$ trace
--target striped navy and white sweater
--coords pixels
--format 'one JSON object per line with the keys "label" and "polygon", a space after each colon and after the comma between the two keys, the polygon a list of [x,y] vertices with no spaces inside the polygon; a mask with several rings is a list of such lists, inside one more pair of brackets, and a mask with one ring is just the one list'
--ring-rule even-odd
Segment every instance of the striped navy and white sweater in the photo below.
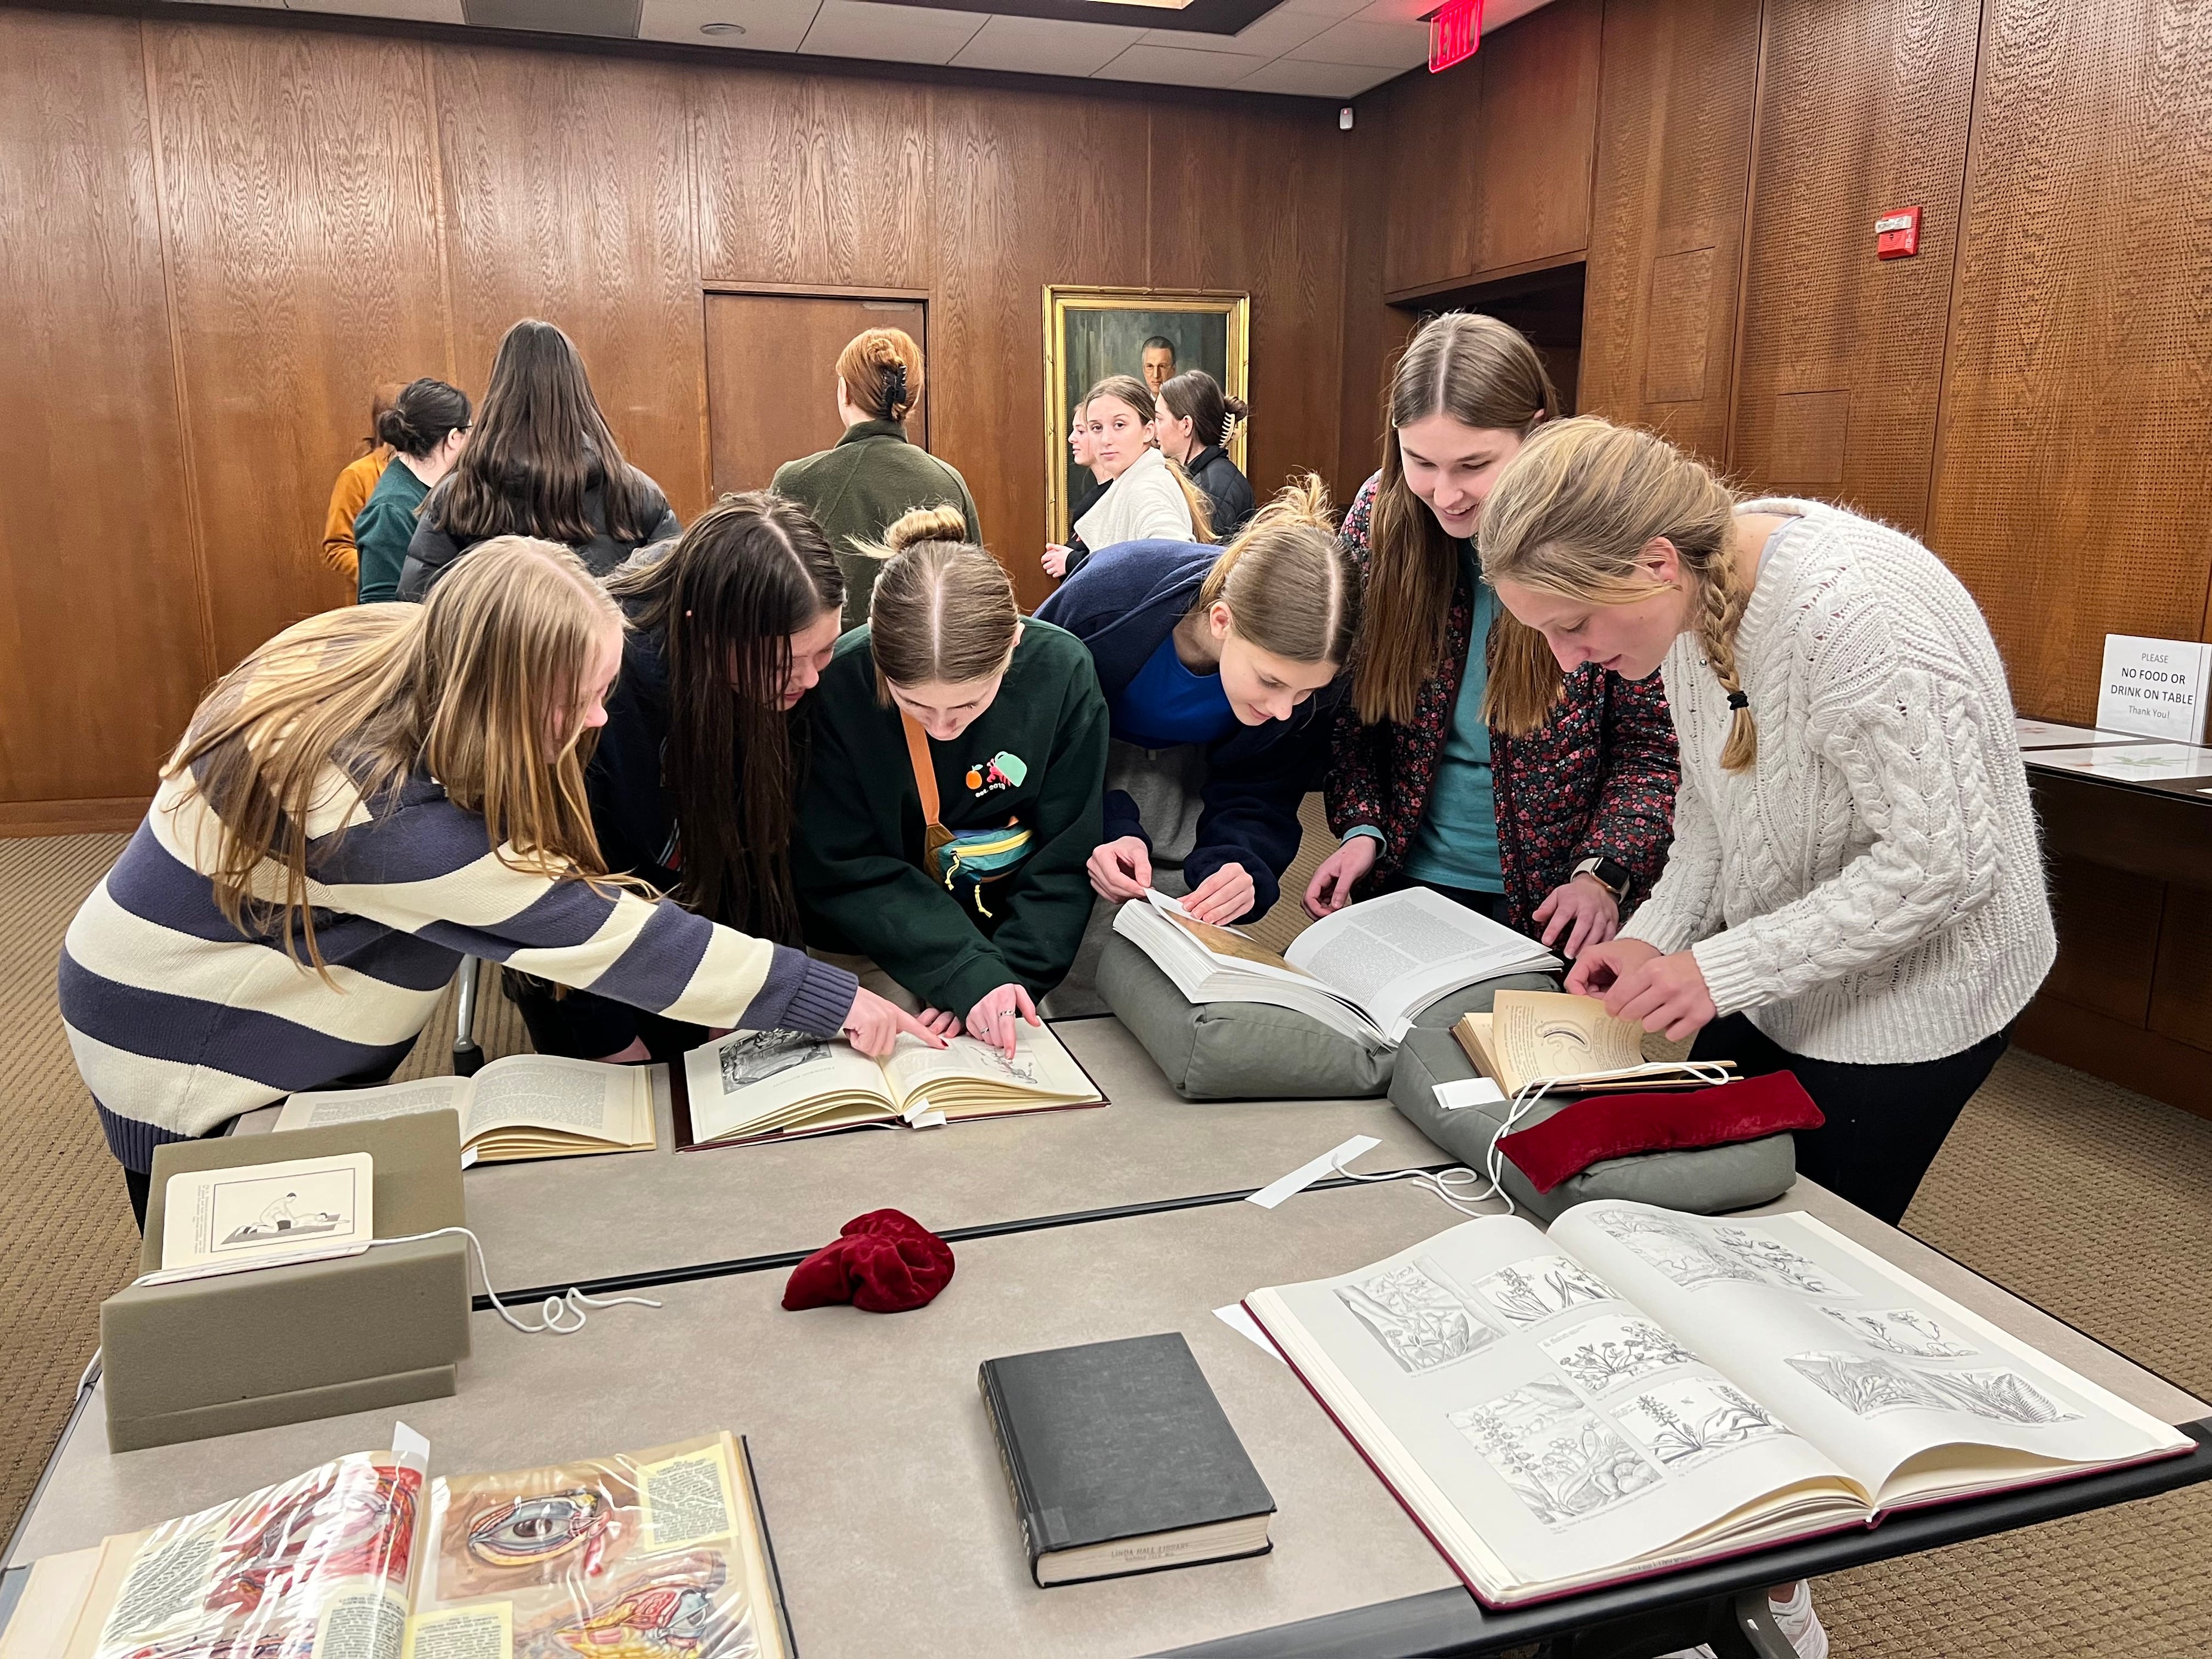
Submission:
{"label": "striped navy and white sweater", "polygon": [[[222,917],[210,882],[220,822],[187,775],[166,780],[135,837],[70,924],[59,964],[59,1002],[67,1035],[114,1155],[131,1170],[149,1170],[156,1145],[204,1135],[234,1117],[298,1091],[386,1075],[410,1049],[465,953],[682,1020],[712,1026],[836,1033],[849,1012],[858,982],[847,972],[714,924],[672,903],[508,868],[490,849],[484,818],[454,804],[427,775],[404,781],[374,812],[335,770],[308,826],[308,897],[331,984],[289,956],[280,936],[249,937]],[[283,866],[265,860],[256,874],[256,893],[282,898]]]}

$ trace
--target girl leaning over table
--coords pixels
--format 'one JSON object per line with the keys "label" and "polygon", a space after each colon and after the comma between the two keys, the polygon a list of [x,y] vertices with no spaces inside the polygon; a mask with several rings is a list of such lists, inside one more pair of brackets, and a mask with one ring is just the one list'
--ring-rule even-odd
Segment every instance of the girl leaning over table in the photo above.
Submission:
{"label": "girl leaning over table", "polygon": [[1327,792],[1329,825],[1346,840],[1309,883],[1305,906],[1318,917],[1350,902],[1357,886],[1381,891],[1418,884],[1534,935],[1570,956],[1612,936],[1622,915],[1648,891],[1663,860],[1678,775],[1674,734],[1659,683],[1586,663],[1567,675],[1523,673],[1527,661],[1550,662],[1542,641],[1501,610],[1477,568],[1477,525],[1498,477],[1559,406],[1542,361],[1525,337],[1494,318],[1451,312],[1424,325],[1391,376],[1382,465],[1346,513],[1342,535],[1364,578],[1366,622],[1350,699],[1337,715]]}
{"label": "girl leaning over table", "polygon": [[1287,486],[1225,550],[1182,541],[1139,541],[1105,550],[1048,599],[1037,616],[1069,629],[1089,647],[1111,716],[1103,836],[1089,861],[1091,884],[1099,900],[1075,969],[1054,1000],[1054,1014],[1096,1012],[1092,979],[1117,907],[1156,886],[1181,898],[1197,919],[1227,926],[1263,915],[1277,902],[1279,880],[1300,847],[1299,805],[1325,769],[1334,706],[1360,628],[1358,580],[1334,532],[1326,483],[1311,473]]}
{"label": "girl leaning over table", "polygon": [[962,538],[965,522],[957,508],[918,508],[889,527],[866,625],[845,635],[807,705],[807,760],[792,860],[809,943],[860,971],[864,982],[918,1009],[933,1031],[966,1030],[1012,1054],[1019,1021],[1039,1024],[1036,1006],[1069,972],[1092,907],[1086,864],[1098,842],[1109,719],[1087,650],[1063,629],[1019,615],[1007,575],[989,552]]}
{"label": "girl leaning over table", "polygon": [[[817,683],[839,635],[844,588],[840,565],[825,535],[801,505],[767,491],[724,496],[674,542],[641,550],[605,583],[629,618],[622,669],[584,775],[594,832],[608,868],[643,880],[695,913],[758,937],[796,946],[801,937],[788,860],[800,760],[792,736],[797,706]],[[541,1053],[617,1062],[674,1059],[721,1032],[668,1019],[618,1000],[508,971],[500,977]]]}
{"label": "girl leaning over table", "polygon": [[67,1035],[142,1225],[153,1152],[161,1143],[203,1136],[291,1092],[383,1081],[411,1048],[465,952],[679,1019],[719,1026],[793,1026],[883,1054],[917,1022],[804,952],[746,936],[606,878],[586,803],[581,759],[623,659],[623,615],[568,549],[512,536],[480,545],[434,588],[427,605],[350,607],[298,623],[252,654],[204,698],[163,774],[147,820],[70,926],[59,965],[59,1004]]}

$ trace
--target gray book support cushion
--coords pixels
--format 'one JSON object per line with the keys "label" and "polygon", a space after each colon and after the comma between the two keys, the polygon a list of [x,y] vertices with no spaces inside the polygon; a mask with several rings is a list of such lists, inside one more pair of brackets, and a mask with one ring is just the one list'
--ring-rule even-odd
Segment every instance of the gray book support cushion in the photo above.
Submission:
{"label": "gray book support cushion", "polygon": [[[1106,1003],[1151,1054],[1178,1096],[1187,1099],[1370,1098],[1389,1091],[1399,1052],[1384,1044],[1344,1035],[1297,1011],[1264,1004],[1232,1002],[1193,1005],[1140,948],[1116,934],[1109,939],[1099,958],[1096,983]],[[1440,1000],[1419,1017],[1419,1024],[1447,1027],[1464,1012],[1487,1010],[1500,988],[1557,989],[1557,981],[1547,975],[1518,974],[1474,985]]]}
{"label": "gray book support cushion", "polygon": [[[1719,1213],[1771,1202],[1795,1182],[1794,1138],[1787,1132],[1753,1140],[1705,1148],[1663,1151],[1602,1160],[1540,1195],[1509,1157],[1500,1160],[1504,1188],[1518,1208],[1547,1222],[1574,1205],[1598,1199],[1630,1200],[1694,1213]],[[1510,1107],[1499,1103],[1444,1110],[1435,1102],[1435,1085],[1477,1076],[1475,1068],[1449,1030],[1416,1029],[1401,1046],[1389,1097],[1398,1112],[1469,1168],[1484,1174],[1489,1150]],[[1516,1130],[1539,1123],[1573,1102],[1573,1095],[1540,1101],[1515,1123]]]}

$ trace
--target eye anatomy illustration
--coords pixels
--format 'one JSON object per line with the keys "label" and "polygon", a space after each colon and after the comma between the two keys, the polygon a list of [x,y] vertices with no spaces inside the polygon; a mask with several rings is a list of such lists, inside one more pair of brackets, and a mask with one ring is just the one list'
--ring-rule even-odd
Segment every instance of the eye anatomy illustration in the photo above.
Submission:
{"label": "eye anatomy illustration", "polygon": [[605,1549],[612,1510],[604,1495],[592,1488],[580,1487],[549,1494],[514,1499],[478,1516],[467,1528],[467,1548],[471,1556],[487,1565],[512,1568],[542,1565],[580,1547],[586,1551],[584,1571],[593,1572]]}

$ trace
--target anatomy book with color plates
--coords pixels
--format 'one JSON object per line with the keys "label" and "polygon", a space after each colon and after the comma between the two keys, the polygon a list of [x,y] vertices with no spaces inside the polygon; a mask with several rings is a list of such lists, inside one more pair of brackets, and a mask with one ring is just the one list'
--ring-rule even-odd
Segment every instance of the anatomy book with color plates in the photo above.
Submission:
{"label": "anatomy book with color plates", "polygon": [[2003,1332],[1804,1213],[1711,1220],[1639,1204],[1602,1200],[1571,1208],[1545,1233],[1516,1217],[1479,1218],[1342,1277],[1254,1291],[1244,1305],[1473,1592],[1494,1607],[1540,1601],[1851,1526],[1871,1526],[1895,1510],[1949,1502],[2188,1452],[2196,1443]]}
{"label": "anatomy book with color plates", "polygon": [[718,1432],[654,1450],[501,1474],[441,1478],[426,1484],[423,1458],[409,1452],[356,1453],[228,1504],[35,1564],[0,1647],[0,1659],[788,1659],[793,1650],[742,1442]]}

